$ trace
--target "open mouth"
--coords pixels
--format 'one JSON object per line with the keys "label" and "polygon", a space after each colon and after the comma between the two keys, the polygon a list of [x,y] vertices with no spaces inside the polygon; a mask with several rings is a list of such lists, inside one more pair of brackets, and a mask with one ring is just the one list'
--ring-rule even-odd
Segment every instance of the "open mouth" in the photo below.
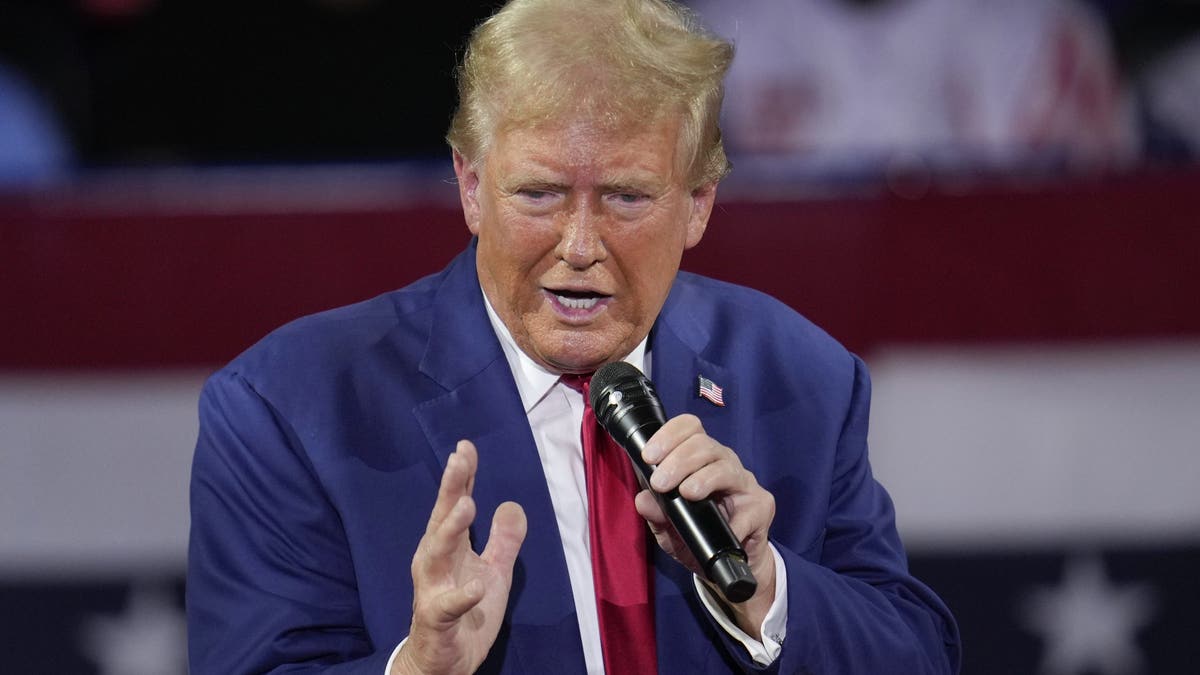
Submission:
{"label": "open mouth", "polygon": [[559,304],[568,309],[575,310],[588,310],[593,308],[602,300],[610,296],[592,292],[565,290],[549,290]]}

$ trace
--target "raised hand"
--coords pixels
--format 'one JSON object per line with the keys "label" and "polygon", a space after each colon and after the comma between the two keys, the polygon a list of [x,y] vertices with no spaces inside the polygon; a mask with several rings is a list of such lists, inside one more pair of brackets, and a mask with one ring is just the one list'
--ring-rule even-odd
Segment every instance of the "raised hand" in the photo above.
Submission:
{"label": "raised hand", "polygon": [[513,566],[526,532],[527,524],[524,510],[514,502],[502,503],[495,512],[487,545],[481,555],[473,552],[469,539],[469,528],[477,513],[472,493],[478,462],[477,452],[472,442],[463,440],[449,457],[429,522],[412,560],[411,571],[414,587],[414,605],[410,633],[393,664],[392,675],[413,674],[433,675],[473,673],[485,659],[497,636],[506,607],[511,586]]}

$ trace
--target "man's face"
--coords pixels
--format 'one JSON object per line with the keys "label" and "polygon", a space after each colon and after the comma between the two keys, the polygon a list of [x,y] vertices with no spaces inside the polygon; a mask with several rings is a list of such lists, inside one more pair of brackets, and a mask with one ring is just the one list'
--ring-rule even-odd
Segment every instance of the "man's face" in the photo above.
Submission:
{"label": "man's face", "polygon": [[669,118],[632,131],[605,129],[582,118],[498,132],[484,163],[471,164],[455,153],[455,167],[468,228],[478,237],[477,266],[483,291],[519,346],[531,359],[556,372],[588,372],[628,354],[648,333],[667,296],[684,250],[700,242],[713,203],[715,183],[690,191],[677,163],[678,118]]}

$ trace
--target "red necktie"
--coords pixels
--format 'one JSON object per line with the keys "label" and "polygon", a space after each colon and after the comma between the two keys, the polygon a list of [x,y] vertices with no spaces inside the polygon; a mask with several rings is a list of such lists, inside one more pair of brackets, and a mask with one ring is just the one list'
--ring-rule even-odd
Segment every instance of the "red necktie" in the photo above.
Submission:
{"label": "red necktie", "polygon": [[591,556],[596,600],[605,670],[608,675],[656,675],[657,665],[652,584],[648,559],[648,539],[645,522],[634,508],[634,496],[641,490],[626,452],[599,425],[592,410],[589,393],[590,375],[563,375],[564,384],[582,392],[585,406],[581,431],[586,476]]}

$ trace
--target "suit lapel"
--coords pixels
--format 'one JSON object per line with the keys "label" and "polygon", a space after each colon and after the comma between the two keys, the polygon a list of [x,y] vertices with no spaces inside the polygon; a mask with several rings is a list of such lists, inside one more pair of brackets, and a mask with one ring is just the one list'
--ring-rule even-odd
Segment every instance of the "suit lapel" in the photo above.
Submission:
{"label": "suit lapel", "polygon": [[[694,414],[700,419],[708,435],[731,448],[747,447],[746,439],[740,438],[733,412],[737,410],[739,377],[723,365],[706,359],[703,355],[710,339],[708,328],[697,321],[675,297],[674,292],[667,302],[655,327],[651,342],[651,377],[658,392],[668,419],[684,413]],[[658,642],[660,674],[708,672],[712,661],[712,649],[698,649],[698,644],[718,645],[720,641],[695,592],[691,573],[655,546],[656,633]],[[701,374],[723,387],[726,407],[720,407],[699,396],[698,379]]]}
{"label": "suit lapel", "polygon": [[[583,657],[566,564],[544,473],[513,377],[494,333],[490,330],[475,272],[473,246],[455,261],[436,297],[429,343],[421,364],[421,371],[443,386],[446,392],[416,406],[413,412],[443,468],[460,438],[473,441],[479,452],[479,466],[473,491],[478,513],[471,532],[474,549],[482,552],[495,508],[504,501],[515,501],[523,507],[528,520],[528,533],[517,560],[506,625],[498,641],[509,640],[520,663],[506,662],[506,649],[494,649],[482,671],[538,672],[550,651],[556,665],[571,670],[583,670]],[[559,646],[554,650],[545,650],[547,643]]]}
{"label": "suit lapel", "polygon": [[[737,373],[716,362],[705,359],[704,353],[710,339],[708,328],[702,325],[673,299],[673,294],[665,306],[651,342],[652,377],[668,418],[687,413],[694,414],[700,419],[706,432],[721,443],[733,448],[748,447],[748,439],[739,437],[741,431],[736,424],[739,392],[739,378]],[[699,396],[699,376],[705,376],[723,388],[726,406],[719,406]]]}

